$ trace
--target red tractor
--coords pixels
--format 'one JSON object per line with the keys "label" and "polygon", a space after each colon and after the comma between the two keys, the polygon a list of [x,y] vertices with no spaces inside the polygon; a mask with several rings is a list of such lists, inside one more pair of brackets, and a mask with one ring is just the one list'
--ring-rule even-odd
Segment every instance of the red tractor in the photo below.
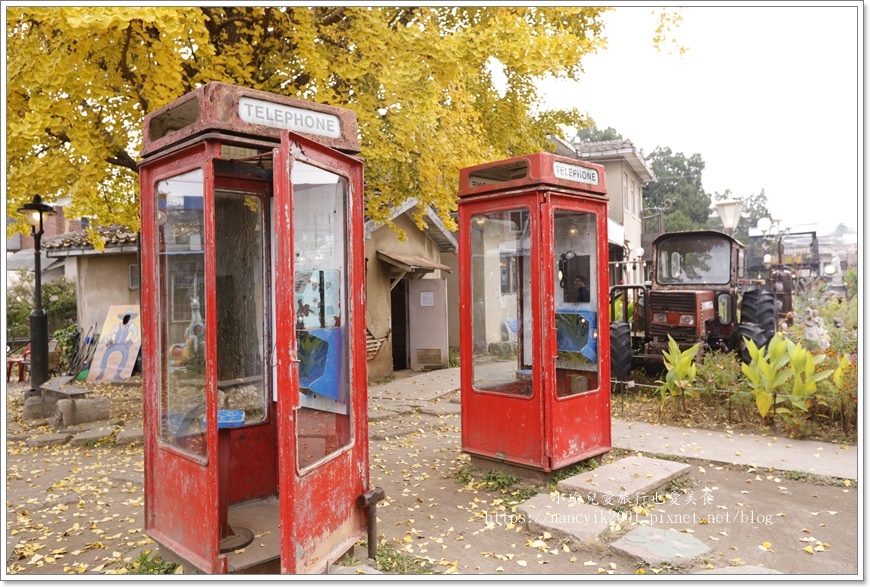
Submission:
{"label": "red tractor", "polygon": [[662,351],[667,350],[669,334],[683,350],[701,342],[700,357],[705,349],[734,350],[740,353],[743,360],[749,361],[743,338],[753,340],[759,347],[767,344],[777,330],[777,307],[783,305],[772,292],[760,288],[764,281],[748,279],[745,275],[744,246],[731,236],[717,231],[706,230],[663,234],[653,241],[653,264],[649,282],[645,284],[617,285],[611,289],[611,377],[624,380],[633,367],[646,366],[662,368],[663,362]]}

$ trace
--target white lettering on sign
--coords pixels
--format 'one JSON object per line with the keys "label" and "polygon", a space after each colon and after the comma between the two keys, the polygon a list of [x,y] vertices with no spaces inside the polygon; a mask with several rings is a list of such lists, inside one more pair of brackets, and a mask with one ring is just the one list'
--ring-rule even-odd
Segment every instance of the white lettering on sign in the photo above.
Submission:
{"label": "white lettering on sign", "polygon": [[478,187],[485,185],[490,185],[498,182],[498,180],[480,177],[478,176],[470,175],[468,181],[469,187],[473,188]]}
{"label": "white lettering on sign", "polygon": [[245,122],[333,138],[341,138],[340,119],[335,115],[283,105],[251,98],[241,97],[239,101],[239,116]]}
{"label": "white lettering on sign", "polygon": [[554,161],[553,168],[555,177],[562,179],[596,185],[600,182],[597,170],[558,161]]}

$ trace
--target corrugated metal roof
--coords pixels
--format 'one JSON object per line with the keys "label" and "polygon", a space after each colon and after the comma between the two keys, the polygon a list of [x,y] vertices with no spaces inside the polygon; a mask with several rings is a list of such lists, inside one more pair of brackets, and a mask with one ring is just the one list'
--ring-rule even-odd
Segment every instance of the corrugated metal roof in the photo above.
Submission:
{"label": "corrugated metal roof", "polygon": [[[6,256],[6,271],[9,272],[24,269],[30,272],[34,272],[35,258],[34,249],[24,249]],[[41,253],[41,269],[43,273],[52,269],[59,264],[63,264],[63,260],[49,259],[44,249]]]}

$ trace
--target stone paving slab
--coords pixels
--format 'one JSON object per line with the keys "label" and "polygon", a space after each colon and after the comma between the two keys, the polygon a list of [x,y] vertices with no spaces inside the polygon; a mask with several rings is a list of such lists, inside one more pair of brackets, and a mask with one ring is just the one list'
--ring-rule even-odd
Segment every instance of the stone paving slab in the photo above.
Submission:
{"label": "stone paving slab", "polygon": [[835,444],[818,441],[796,440],[774,436],[763,436],[731,432],[690,429],[644,423],[622,421],[614,419],[612,423],[612,444],[614,448],[622,448],[645,453],[664,454],[728,463],[803,472],[844,479],[858,479],[858,451],[855,445]]}
{"label": "stone paving slab", "polygon": [[723,568],[700,571],[693,574],[718,575],[760,575],[783,574],[782,572],[772,569],[750,565],[742,565],[744,566],[725,567]]}
{"label": "stone paving slab", "polygon": [[132,444],[143,442],[143,430],[140,428],[123,428],[118,434],[114,443],[119,446],[126,446]]}
{"label": "stone paving slab", "polygon": [[427,372],[387,383],[370,387],[368,391],[369,398],[384,399],[397,399],[430,401],[456,391],[460,386],[459,369],[446,369]]}
{"label": "stone paving slab", "polygon": [[369,574],[383,574],[383,573],[368,565],[350,566],[330,565],[328,569],[328,575],[346,575]]}
{"label": "stone paving slab", "polygon": [[434,404],[420,408],[420,412],[424,414],[440,416],[441,415],[457,415],[461,413],[461,405],[447,402],[445,403]]}
{"label": "stone paving slab", "polygon": [[379,421],[388,419],[394,416],[398,415],[398,412],[392,410],[382,409],[380,410],[369,410],[368,415],[368,420],[370,424]]}
{"label": "stone paving slab", "polygon": [[555,536],[572,539],[584,543],[598,540],[602,535],[610,530],[611,522],[618,522],[619,514],[611,510],[587,504],[570,501],[566,498],[556,498],[551,494],[539,494],[517,506],[517,511],[521,520],[530,531],[540,533],[546,531]]}
{"label": "stone paving slab", "polygon": [[113,481],[123,484],[132,483],[130,484],[143,485],[144,483],[144,473],[139,471],[116,471],[111,474],[110,477]]}
{"label": "stone paving slab", "polygon": [[678,564],[687,562],[710,551],[709,547],[689,534],[670,529],[664,529],[643,525],[633,530],[610,545],[615,551],[638,558],[649,564],[673,563]]}
{"label": "stone paving slab", "polygon": [[62,445],[68,443],[73,437],[73,435],[67,433],[63,434],[57,433],[59,434],[51,434],[35,436],[26,440],[26,445],[32,447],[44,447]]}
{"label": "stone paving slab", "polygon": [[102,428],[96,428],[82,432],[73,437],[70,443],[75,446],[83,446],[97,443],[103,440],[110,438],[114,432],[114,428],[100,427]]}
{"label": "stone paving slab", "polygon": [[397,427],[386,426],[382,427],[370,427],[369,434],[369,438],[376,441],[394,437],[405,436],[419,431],[417,427]]}
{"label": "stone paving slab", "polygon": [[[564,494],[578,494],[585,499],[592,499],[600,504],[608,495],[615,498],[622,496],[633,498],[637,496],[650,496],[657,490],[673,480],[688,474],[691,468],[688,464],[653,458],[631,456],[563,480],[557,484],[557,489]],[[614,506],[617,500],[613,500]]]}

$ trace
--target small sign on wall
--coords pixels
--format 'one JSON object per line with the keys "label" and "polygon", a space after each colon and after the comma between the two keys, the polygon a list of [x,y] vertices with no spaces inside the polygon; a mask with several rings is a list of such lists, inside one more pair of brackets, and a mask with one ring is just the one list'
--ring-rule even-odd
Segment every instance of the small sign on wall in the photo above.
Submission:
{"label": "small sign on wall", "polygon": [[442,355],[440,349],[421,349],[417,349],[417,361],[419,364],[434,365],[442,365]]}
{"label": "small sign on wall", "polygon": [[434,293],[433,291],[424,291],[420,293],[420,307],[434,307],[435,304]]}

